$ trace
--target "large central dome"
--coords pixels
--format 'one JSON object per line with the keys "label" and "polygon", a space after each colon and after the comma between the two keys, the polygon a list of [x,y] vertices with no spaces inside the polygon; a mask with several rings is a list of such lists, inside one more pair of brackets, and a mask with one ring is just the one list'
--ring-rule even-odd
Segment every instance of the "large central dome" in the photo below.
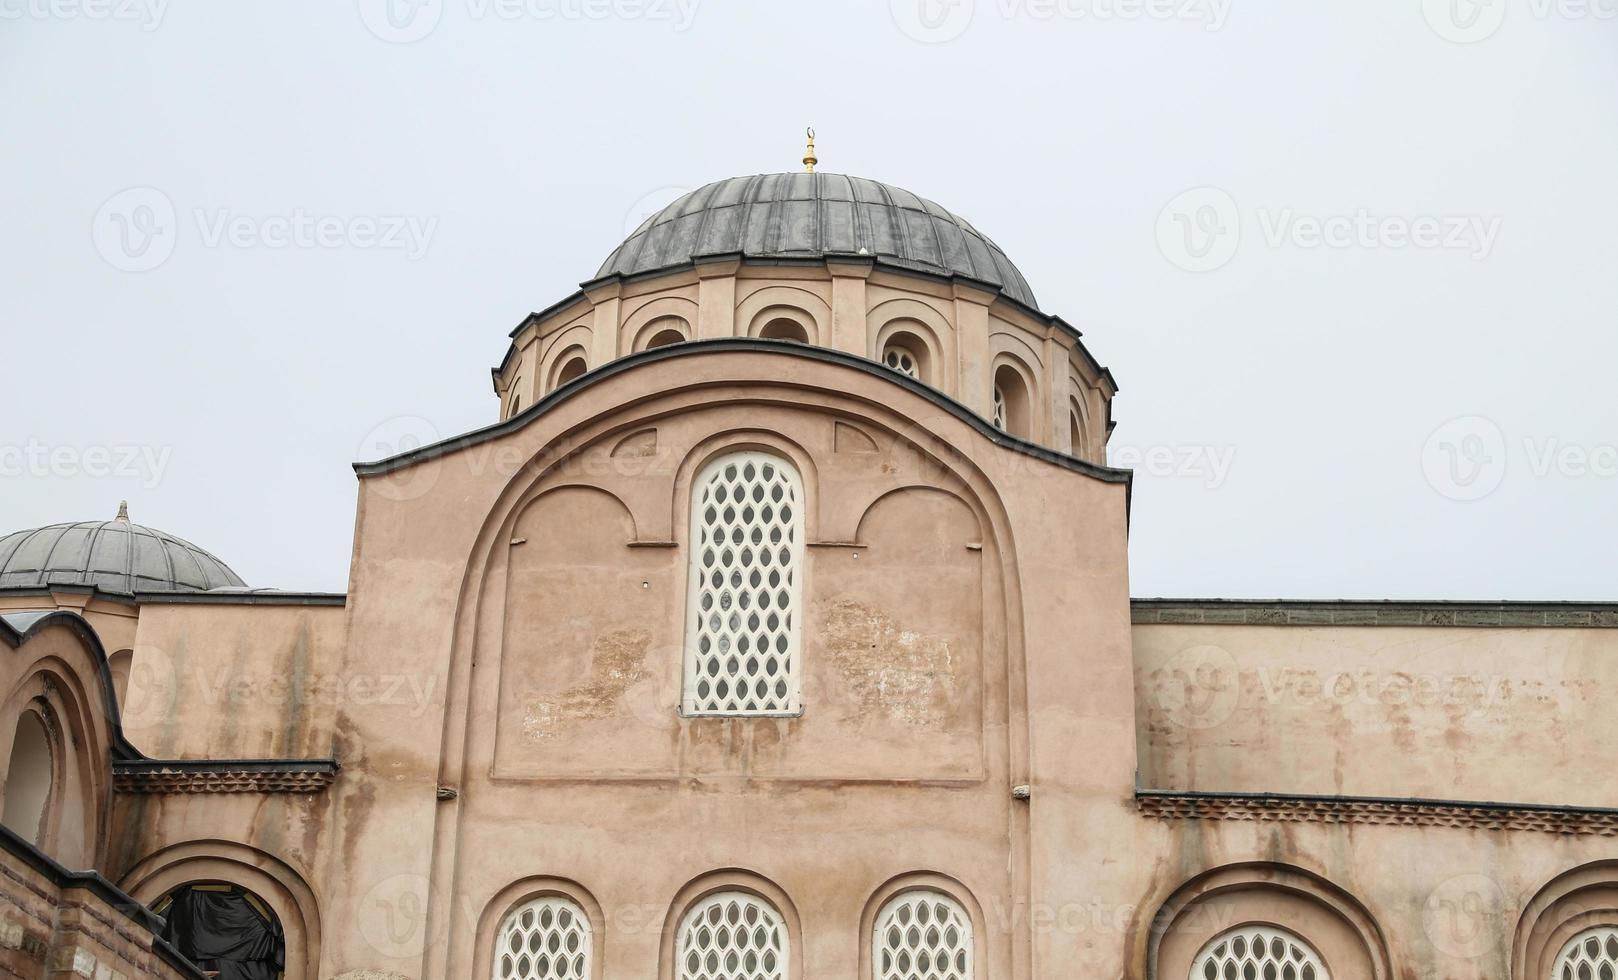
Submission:
{"label": "large central dome", "polygon": [[1037,303],[1024,277],[999,247],[964,220],[937,204],[891,184],[833,173],[816,172],[754,175],[716,181],[685,195],[645,221],[604,262],[597,277],[646,273],[684,264],[699,256],[736,253],[755,258],[822,258],[827,256],[864,254],[901,267],[947,276],[959,275],[1000,287],[1007,296],[1037,310]]}

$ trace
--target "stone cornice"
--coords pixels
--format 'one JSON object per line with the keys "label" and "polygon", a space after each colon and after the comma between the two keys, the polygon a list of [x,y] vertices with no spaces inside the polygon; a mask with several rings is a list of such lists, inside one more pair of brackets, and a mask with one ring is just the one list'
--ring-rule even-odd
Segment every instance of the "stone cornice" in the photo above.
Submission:
{"label": "stone cornice", "polygon": [[1131,600],[1132,621],[1136,624],[1325,626],[1359,626],[1545,628],[1618,628],[1618,603],[1581,602],[1357,600],[1321,601],[1297,600],[1166,599],[1152,598]]}
{"label": "stone cornice", "polygon": [[1137,808],[1148,817],[1164,820],[1223,820],[1257,822],[1296,822],[1406,826],[1550,833],[1568,835],[1618,836],[1618,809],[1491,802],[1288,794],[1220,793],[1137,789]]}
{"label": "stone cornice", "polygon": [[320,793],[335,780],[338,764],[332,759],[293,760],[158,760],[114,761],[113,780],[116,792],[130,794],[257,793]]}

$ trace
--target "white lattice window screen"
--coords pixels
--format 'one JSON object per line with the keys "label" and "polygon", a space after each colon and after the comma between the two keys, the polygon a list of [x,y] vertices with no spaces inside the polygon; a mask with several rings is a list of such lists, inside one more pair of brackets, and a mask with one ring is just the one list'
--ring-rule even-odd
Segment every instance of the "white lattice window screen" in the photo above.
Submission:
{"label": "white lattice window screen", "polygon": [[687,914],[680,928],[678,954],[679,980],[786,980],[789,942],[786,928],[778,912],[760,898],[747,893],[729,892],[708,896]]}
{"label": "white lattice window screen", "polygon": [[919,364],[913,354],[902,346],[895,345],[887,348],[883,360],[886,366],[900,373],[915,379],[920,380]]}
{"label": "white lattice window screen", "polygon": [[1007,429],[1007,400],[1004,390],[1000,385],[996,385],[993,390],[993,409],[992,422],[995,427],[1003,431]]}
{"label": "white lattice window screen", "polygon": [[1218,937],[1205,948],[1193,963],[1190,980],[1331,980],[1319,955],[1300,938],[1284,930],[1268,926],[1249,926],[1230,931]]}
{"label": "white lattice window screen", "polygon": [[577,904],[565,898],[550,896],[531,901],[511,913],[504,922],[497,938],[493,980],[591,980],[592,931],[588,918]]}
{"label": "white lattice window screen", "polygon": [[799,710],[799,646],[803,540],[802,487],[795,469],[777,457],[752,451],[728,455],[707,466],[694,483],[687,644],[683,707],[686,714],[756,715],[791,714]]}
{"label": "white lattice window screen", "polygon": [[940,892],[916,890],[903,893],[888,903],[878,915],[874,932],[872,958],[874,980],[973,980],[973,936],[970,918],[957,902]]}
{"label": "white lattice window screen", "polygon": [[1552,973],[1553,980],[1618,980],[1618,927],[1602,926],[1589,929],[1577,935],[1563,947]]}

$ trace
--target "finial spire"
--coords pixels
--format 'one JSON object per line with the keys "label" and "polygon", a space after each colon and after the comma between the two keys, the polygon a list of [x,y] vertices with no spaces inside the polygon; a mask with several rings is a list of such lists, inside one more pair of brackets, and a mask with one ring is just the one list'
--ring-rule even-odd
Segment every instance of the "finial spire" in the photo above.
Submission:
{"label": "finial spire", "polygon": [[806,172],[813,173],[818,162],[815,151],[815,134],[813,128],[806,128],[807,144],[806,154],[802,161],[806,168]]}
{"label": "finial spire", "polygon": [[130,519],[128,512],[128,505],[126,500],[121,500],[115,520],[128,523]]}

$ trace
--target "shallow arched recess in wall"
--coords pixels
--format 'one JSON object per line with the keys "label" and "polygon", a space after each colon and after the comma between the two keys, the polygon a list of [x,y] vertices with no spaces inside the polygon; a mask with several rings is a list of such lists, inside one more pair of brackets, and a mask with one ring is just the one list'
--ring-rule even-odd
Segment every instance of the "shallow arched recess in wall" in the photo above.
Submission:
{"label": "shallow arched recess in wall", "polygon": [[1618,927],[1618,860],[1604,860],[1580,866],[1558,876],[1546,884],[1527,905],[1519,919],[1512,947],[1512,977],[1527,980],[1552,977],[1558,956],[1570,940],[1591,929],[1602,927]]}
{"label": "shallow arched recess in wall", "polygon": [[956,363],[953,329],[947,319],[935,309],[915,299],[902,298],[885,301],[867,313],[868,357],[886,363],[889,350],[895,346],[912,352],[919,363],[919,380],[952,395],[956,392],[959,367]]}
{"label": "shallow arched recess in wall", "polygon": [[[1394,976],[1384,934],[1367,909],[1354,897],[1320,876],[1289,865],[1255,862],[1222,867],[1204,873],[1182,884],[1159,909],[1143,942],[1135,943],[1136,974],[1157,980],[1191,980],[1192,963],[1210,942],[1233,929],[1251,925],[1275,926],[1300,938],[1320,954],[1333,980],[1390,980]],[[1140,957],[1145,959],[1145,971],[1140,970]]]}
{"label": "shallow arched recess in wall", "polygon": [[652,346],[651,341],[663,336],[672,330],[682,335],[682,340],[691,340],[694,336],[692,325],[697,322],[698,308],[696,303],[684,297],[674,296],[662,296],[642,305],[626,316],[621,331],[629,351],[640,351]]}
{"label": "shallow arched recess in wall", "polygon": [[1095,428],[1091,421],[1086,393],[1076,380],[1070,378],[1069,385],[1066,422],[1069,434],[1069,455],[1089,460]]}
{"label": "shallow arched recess in wall", "polygon": [[784,339],[779,330],[782,323],[790,321],[802,328],[803,342],[811,344],[825,344],[830,336],[831,310],[825,300],[810,290],[794,286],[768,286],[751,293],[738,303],[736,314],[737,331],[748,336]]}
{"label": "shallow arched recess in wall", "polygon": [[197,882],[218,882],[235,884],[253,893],[271,908],[283,928],[286,948],[286,980],[316,980],[319,974],[321,934],[318,904],[314,893],[300,873],[285,862],[259,849],[231,841],[204,839],[170,845],[143,858],[122,879],[119,887],[148,907],[182,885]]}
{"label": "shallow arched recess in wall", "polygon": [[1036,372],[1029,363],[1014,355],[998,354],[993,358],[991,373],[991,421],[995,426],[1012,435],[1032,442],[1043,438],[1041,424],[1045,415],[1040,408],[1044,404]]}
{"label": "shallow arched recess in wall", "polygon": [[804,977],[802,956],[803,942],[800,915],[786,892],[776,884],[763,876],[749,870],[730,868],[705,873],[689,882],[679,890],[670,904],[662,934],[658,980],[685,980],[686,975],[679,968],[678,958],[680,951],[682,926],[689,915],[710,900],[720,896],[733,895],[757,901],[778,915],[786,937],[787,955],[785,971],[780,974],[783,980],[800,980]]}
{"label": "shallow arched recess in wall", "polygon": [[941,895],[969,917],[971,929],[970,948],[973,980],[986,980],[991,974],[990,964],[994,951],[990,949],[988,926],[981,907],[971,890],[955,878],[937,872],[919,871],[897,876],[883,883],[871,896],[862,912],[858,931],[860,978],[876,978],[889,975],[875,968],[878,917],[897,899],[914,893],[931,893]]}
{"label": "shallow arched recess in wall", "polygon": [[547,876],[529,876],[512,883],[493,896],[485,906],[476,926],[472,977],[495,977],[496,943],[508,918],[521,912],[524,906],[537,900],[552,899],[583,914],[589,929],[589,969],[579,980],[600,980],[604,977],[606,922],[600,903],[586,888],[571,880]]}

